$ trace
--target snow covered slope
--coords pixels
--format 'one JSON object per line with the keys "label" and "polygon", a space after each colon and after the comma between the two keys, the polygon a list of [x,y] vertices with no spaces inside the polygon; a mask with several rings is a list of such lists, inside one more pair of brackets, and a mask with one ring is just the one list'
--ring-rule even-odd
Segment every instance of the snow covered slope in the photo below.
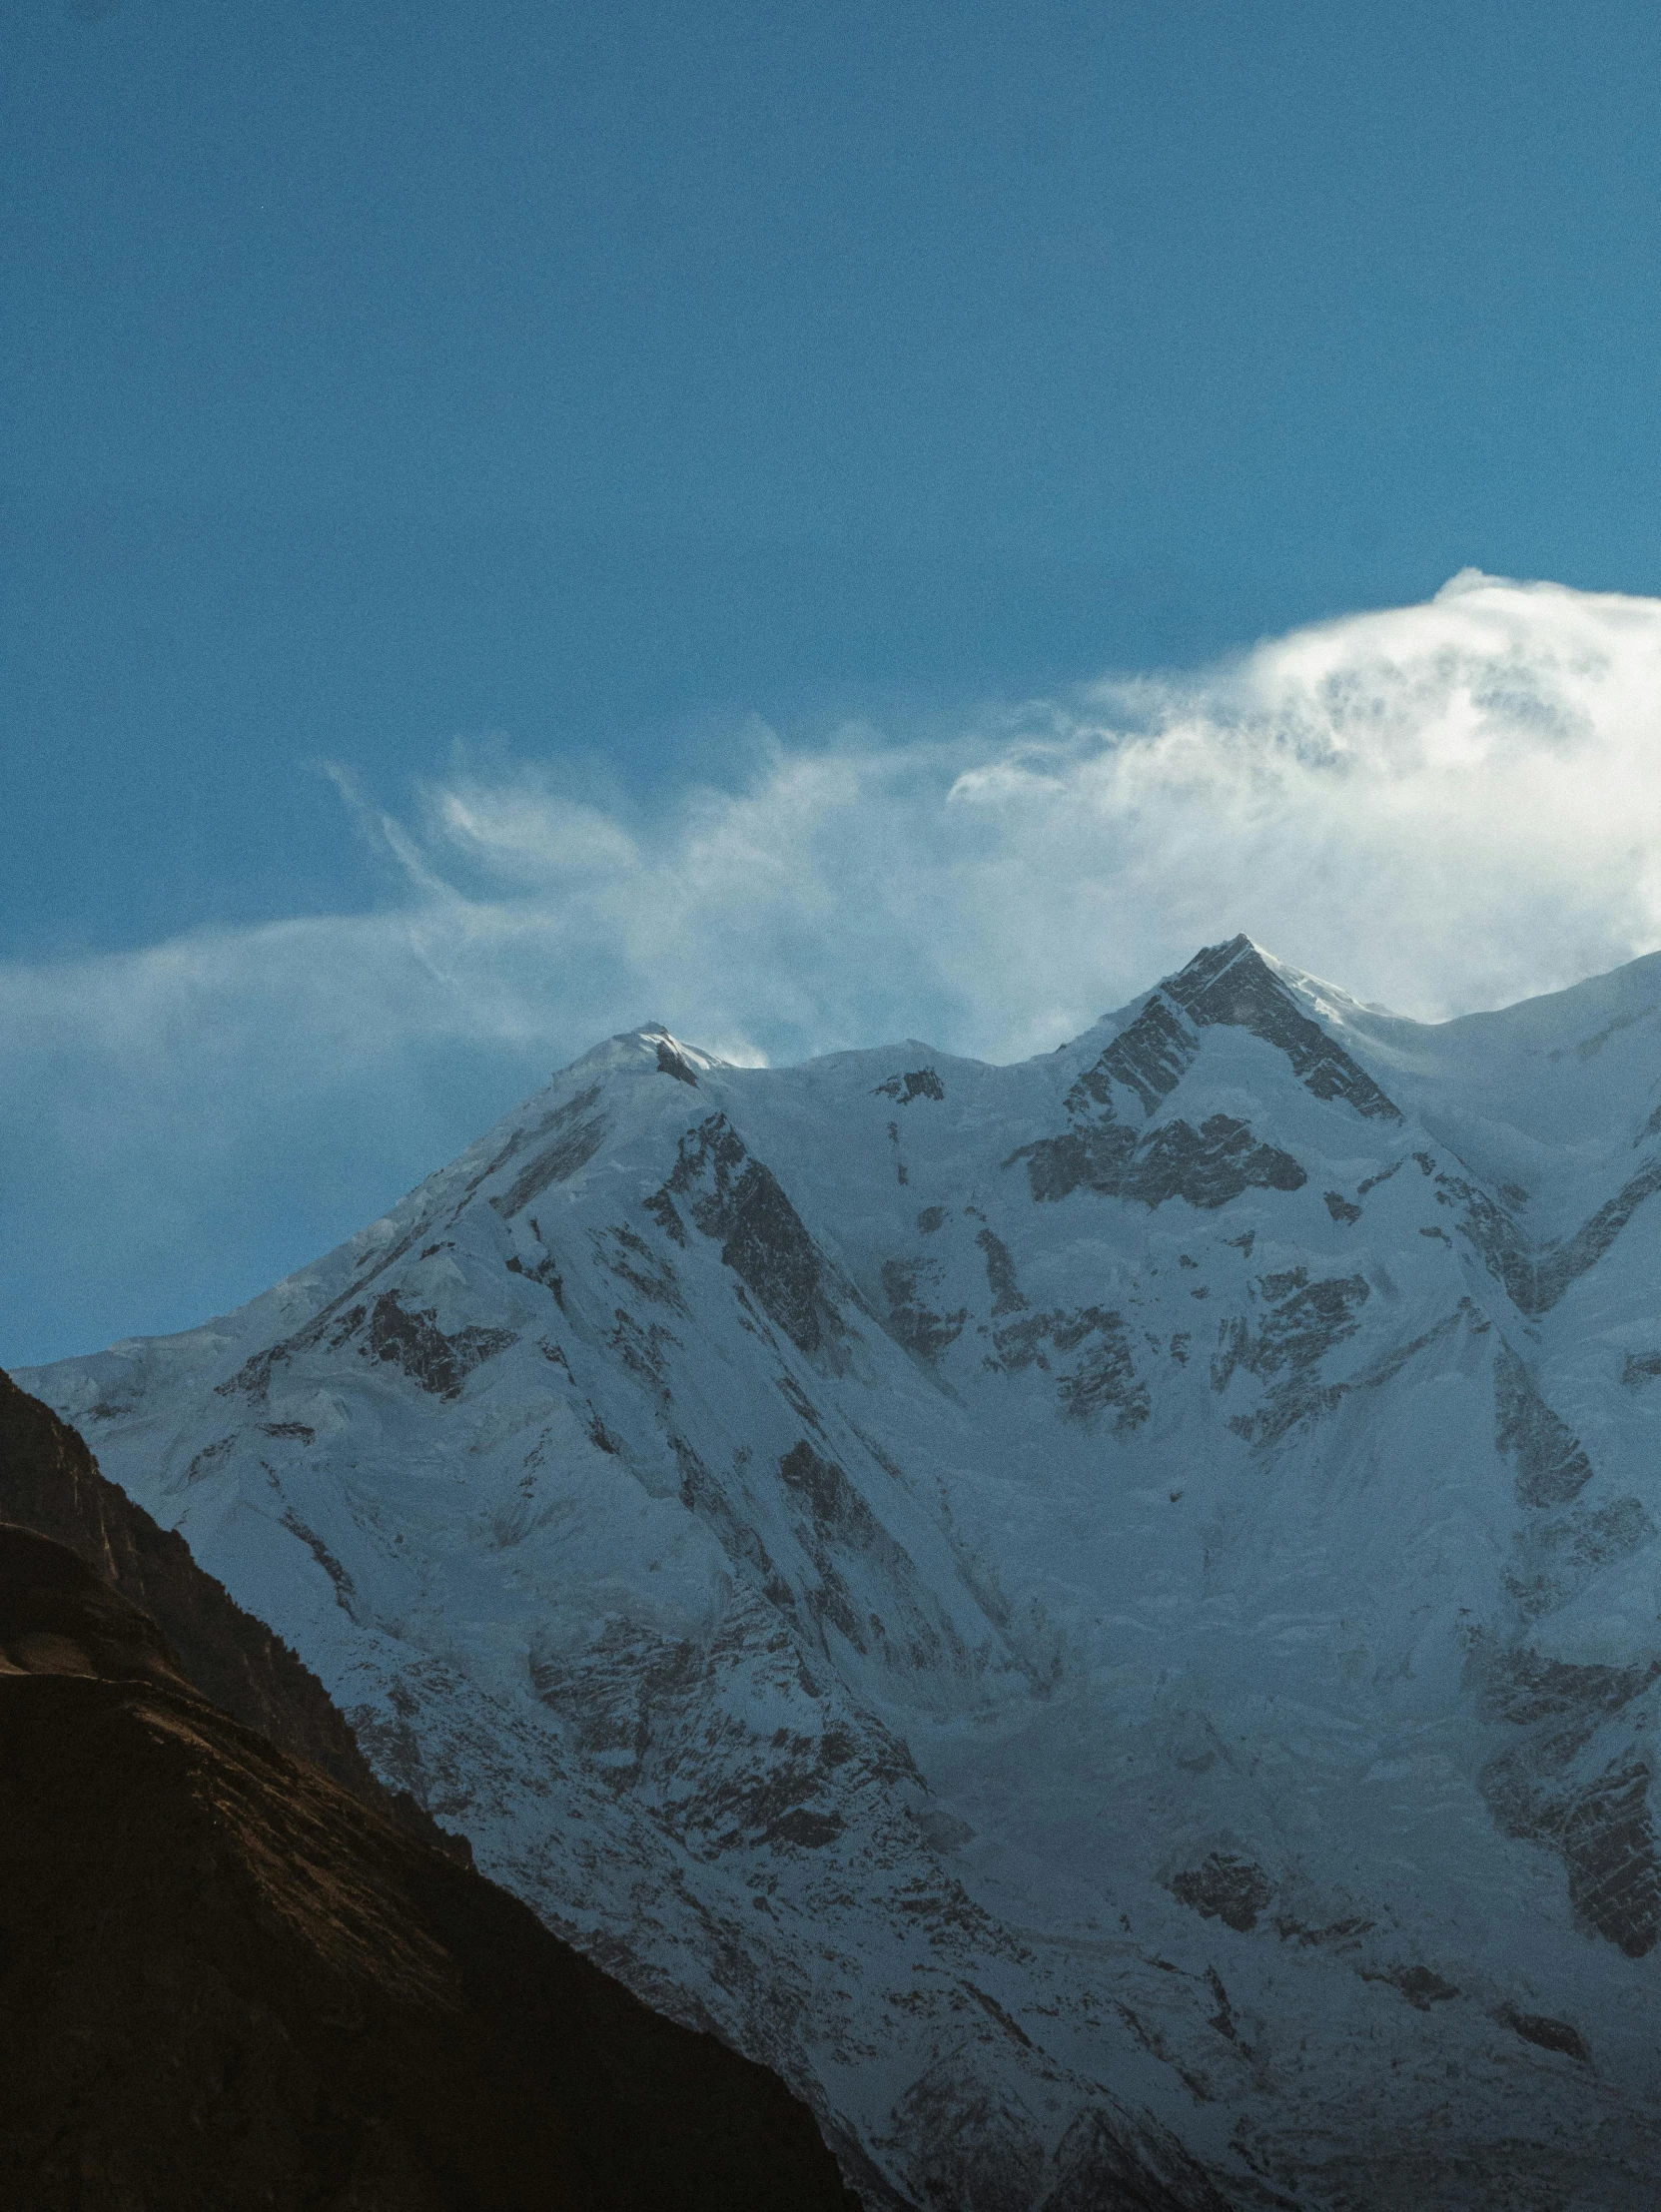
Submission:
{"label": "snow covered slope", "polygon": [[1511,1011],[1425,1028],[1363,1008],[1235,939],[1057,1053],[1012,1069],[954,1060],[916,1043],[774,1071],[733,1070],[650,1028],[600,1046],[361,1236],[228,1319],[21,1378],[87,1433],[106,1468],[325,1678],[386,1778],[470,1835],[482,1866],[666,2009],[712,2023],[811,2097],[868,2200],[990,2212],[1101,2207],[1639,2208],[1661,2201],[1661,1872],[1650,1801],[1661,1648],[1661,957]]}

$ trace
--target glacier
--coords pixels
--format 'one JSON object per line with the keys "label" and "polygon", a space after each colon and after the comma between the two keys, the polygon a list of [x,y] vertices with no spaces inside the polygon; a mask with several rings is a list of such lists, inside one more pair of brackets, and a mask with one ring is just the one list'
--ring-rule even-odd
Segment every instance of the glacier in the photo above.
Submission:
{"label": "glacier", "polygon": [[966,2211],[1624,2211],[1661,2202],[1661,1863],[1652,1805],[1661,1644],[1661,954],[1521,1007],[1425,1026],[1359,1004],[1236,937],[1052,1054],[999,1068],[908,1043],[777,1069],[733,1068],[651,1024],[590,1051],[373,1226],[226,1319],[18,1376],[83,1431],[117,1480],[325,1679],[383,1778],[470,1837],[480,1865],[647,1998],[774,2066],[810,2101],[868,2205]]}

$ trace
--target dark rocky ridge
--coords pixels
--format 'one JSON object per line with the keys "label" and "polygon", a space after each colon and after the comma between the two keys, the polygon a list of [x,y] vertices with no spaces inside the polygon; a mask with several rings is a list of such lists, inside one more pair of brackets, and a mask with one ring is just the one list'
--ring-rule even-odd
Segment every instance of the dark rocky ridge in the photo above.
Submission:
{"label": "dark rocky ridge", "polygon": [[1247,938],[1243,935],[1203,952],[1164,988],[1198,1026],[1227,1025],[1243,1027],[1284,1053],[1299,1081],[1320,1101],[1342,1100],[1365,1117],[1398,1121],[1403,1117],[1395,1105],[1344,1050],[1300,1010],[1292,996]]}
{"label": "dark rocky ridge", "polygon": [[1298,1080],[1320,1101],[1341,1100],[1367,1118],[1400,1121],[1400,1111],[1365,1071],[1316,1023],[1308,1018],[1246,936],[1205,949],[1149,997],[1137,1016],[1093,1066],[1082,1074],[1065,1104],[1076,1113],[1090,1101],[1111,1107],[1111,1083],[1135,1093],[1150,1117],[1199,1056],[1199,1030],[1216,1026],[1242,1027],[1284,1054]]}
{"label": "dark rocky ridge", "polygon": [[397,1818],[428,1825],[408,1800],[396,1807],[372,1773],[349,1726],[317,1678],[279,1637],[233,1601],[221,1585],[198,1566],[182,1537],[160,1528],[150,1515],[104,1478],[81,1436],[0,1370],[0,1517],[53,1539],[81,1559],[120,1596],[149,1615],[178,1654],[190,1681],[236,1720],[266,1736],[283,1751],[312,1764],[363,1802]]}
{"label": "dark rocky ridge", "polygon": [[[391,1820],[345,1723],[301,1663],[196,1567],[187,1550],[101,1479],[80,1437],[0,1375],[0,1473],[7,1512],[39,1511],[77,1541],[0,1523],[0,1876],[7,1902],[0,1954],[0,2024],[11,2058],[0,2086],[0,2212],[162,2212],[193,2205],[300,2212],[768,2212],[782,2206],[857,2212],[807,2110],[770,2074],[713,2039],[663,2019],[545,1930],[526,1907]],[[332,1762],[340,1780],[275,1744],[201,1694],[204,1674]],[[159,1597],[186,1634],[184,1650],[98,1569],[106,1562]]]}
{"label": "dark rocky ridge", "polygon": [[[1216,1112],[1197,1129],[1180,1117],[1141,1135],[1119,1118],[1114,1088],[1133,1094],[1150,1118],[1177,1088],[1200,1054],[1202,1029],[1219,1026],[1243,1027],[1283,1055],[1300,1083],[1322,1102],[1340,1101],[1365,1117],[1399,1122],[1402,1114],[1377,1085],[1299,1006],[1246,937],[1207,949],[1148,998],[1132,1022],[1074,1083],[1063,1104],[1073,1125],[1065,1132],[1019,1148],[1005,1164],[1025,1159],[1034,1199],[1058,1201],[1080,1188],[1157,1207],[1176,1198],[1206,1209],[1220,1208],[1252,1187],[1292,1192],[1305,1184],[1307,1172],[1290,1153],[1255,1138],[1246,1121]],[[1353,1220],[1359,1213],[1334,1192],[1326,1201]]]}

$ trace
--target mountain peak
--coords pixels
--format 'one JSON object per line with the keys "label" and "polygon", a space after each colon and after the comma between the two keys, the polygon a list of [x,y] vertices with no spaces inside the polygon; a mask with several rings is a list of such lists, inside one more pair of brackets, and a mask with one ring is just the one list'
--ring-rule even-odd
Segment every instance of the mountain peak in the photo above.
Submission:
{"label": "mountain peak", "polygon": [[677,1038],[664,1023],[653,1021],[607,1039],[579,1058],[566,1073],[580,1071],[598,1074],[627,1071],[666,1074],[695,1087],[699,1076],[728,1065],[717,1056]]}
{"label": "mountain peak", "polygon": [[1320,1100],[1343,1099],[1365,1117],[1400,1121],[1401,1113],[1376,1083],[1306,1010],[1297,974],[1261,951],[1247,936],[1242,934],[1201,951],[1182,970],[1162,983],[1158,990],[1199,1029],[1217,1026],[1242,1027],[1286,1055],[1300,1081]]}
{"label": "mountain peak", "polygon": [[1246,933],[1239,933],[1231,939],[1200,949],[1183,968],[1164,980],[1162,987],[1182,1004],[1208,989],[1238,964],[1244,963],[1250,969],[1271,977],[1274,969],[1270,959]]}

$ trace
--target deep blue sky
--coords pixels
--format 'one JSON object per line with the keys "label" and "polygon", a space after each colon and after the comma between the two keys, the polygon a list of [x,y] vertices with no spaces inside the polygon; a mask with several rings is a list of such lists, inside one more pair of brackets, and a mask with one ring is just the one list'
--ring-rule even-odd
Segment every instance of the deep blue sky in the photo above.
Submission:
{"label": "deep blue sky", "polygon": [[1640,4],[1072,4],[915,0],[577,5],[477,0],[12,0],[4,33],[4,865],[0,956],[130,944],[203,923],[338,906],[374,896],[334,793],[302,764],[344,758],[390,800],[459,732],[504,731],[520,751],[605,761],[629,789],[722,768],[724,732],[749,710],[798,731],[853,705],[1025,690],[1119,666],[1191,661],[1323,612],[1419,597],[1463,564],[1638,591],[1661,588],[1658,276],[1661,16]]}

